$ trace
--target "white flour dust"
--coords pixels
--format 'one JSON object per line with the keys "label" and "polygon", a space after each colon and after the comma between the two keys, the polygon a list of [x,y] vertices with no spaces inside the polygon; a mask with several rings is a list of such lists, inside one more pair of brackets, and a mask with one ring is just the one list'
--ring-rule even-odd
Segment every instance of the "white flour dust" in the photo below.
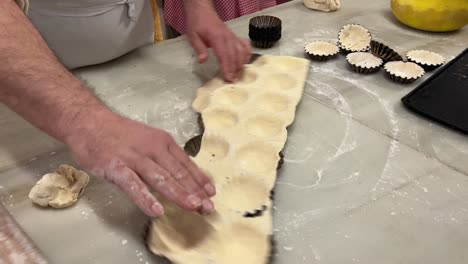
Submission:
{"label": "white flour dust", "polygon": [[[317,96],[326,98],[331,101],[333,105],[331,107],[335,109],[344,117],[345,123],[345,129],[343,137],[337,148],[335,153],[330,157],[329,156],[324,164],[316,170],[316,182],[310,185],[300,185],[287,182],[278,182],[278,184],[282,184],[301,189],[314,188],[320,184],[323,176],[323,172],[331,166],[335,160],[344,154],[353,151],[357,145],[357,137],[351,129],[352,123],[352,112],[351,107],[346,99],[335,89],[329,85],[322,82],[314,81],[315,82],[307,81],[309,85],[305,91],[305,95],[315,100]],[[310,159],[315,152],[315,148],[312,146],[304,148],[303,143],[298,145],[299,148],[309,151],[303,159],[294,159],[286,158],[284,162],[301,163]],[[295,146],[291,146],[291,139],[288,143],[288,151]],[[285,156],[289,157],[290,152]],[[305,142],[311,141],[309,140]]]}
{"label": "white flour dust", "polygon": [[188,98],[184,98],[177,95],[177,93],[170,91],[165,91],[160,96],[160,97],[151,110],[149,114],[149,122],[154,125],[169,132],[178,142],[183,143],[192,137],[196,135],[199,131],[195,113],[191,107],[191,100]]}
{"label": "white flour dust", "polygon": [[358,81],[345,76],[341,76],[342,79],[354,84],[357,87],[377,99],[380,104],[385,112],[390,122],[391,128],[391,136],[392,138],[385,165],[383,170],[380,176],[375,185],[371,188],[371,192],[375,192],[379,188],[381,184],[386,184],[389,182],[384,179],[392,180],[392,176],[388,175],[390,169],[392,164],[392,158],[394,158],[400,150],[400,143],[396,140],[399,136],[400,128],[394,111],[389,101],[381,97],[377,92],[370,89],[363,85],[359,85]]}
{"label": "white flour dust", "polygon": [[352,110],[350,105],[344,96],[331,86],[323,82],[316,80],[313,82],[308,80],[308,84],[312,87],[312,92],[317,95],[325,96],[327,98],[332,101],[334,109],[338,110],[341,115],[345,117],[345,123],[346,127],[344,136],[334,156],[328,159],[329,162],[331,162],[342,155],[355,149],[357,145],[356,136],[351,134],[352,116]]}

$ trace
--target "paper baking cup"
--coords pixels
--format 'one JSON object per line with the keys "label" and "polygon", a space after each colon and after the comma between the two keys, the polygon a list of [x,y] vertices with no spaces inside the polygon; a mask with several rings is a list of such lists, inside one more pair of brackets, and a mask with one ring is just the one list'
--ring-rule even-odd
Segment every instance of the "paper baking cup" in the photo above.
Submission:
{"label": "paper baking cup", "polygon": [[194,157],[197,155],[200,150],[202,141],[202,135],[197,135],[199,136],[196,136],[187,141],[184,147],[184,151],[188,154],[187,155]]}

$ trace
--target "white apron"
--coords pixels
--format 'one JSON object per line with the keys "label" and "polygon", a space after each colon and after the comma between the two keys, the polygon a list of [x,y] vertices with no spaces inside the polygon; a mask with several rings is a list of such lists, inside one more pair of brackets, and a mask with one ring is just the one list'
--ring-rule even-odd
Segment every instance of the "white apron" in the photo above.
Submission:
{"label": "white apron", "polygon": [[153,43],[154,32],[153,27],[153,16],[150,2],[146,0],[29,0],[29,10],[28,15],[51,49],[63,64],[69,69],[90,65],[102,63],[116,58],[134,49],[147,44]]}

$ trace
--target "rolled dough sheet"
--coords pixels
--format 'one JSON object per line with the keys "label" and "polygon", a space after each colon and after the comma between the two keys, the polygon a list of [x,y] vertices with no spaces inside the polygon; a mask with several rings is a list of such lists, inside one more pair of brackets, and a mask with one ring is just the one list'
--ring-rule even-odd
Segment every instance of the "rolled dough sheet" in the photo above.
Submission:
{"label": "rolled dough sheet", "polygon": [[[241,79],[233,84],[224,83],[220,78],[213,79],[197,90],[197,95],[193,103],[193,108],[202,115],[205,128],[199,153],[194,160],[213,180],[217,188],[217,194],[213,199],[217,211],[208,217],[184,211],[164,201],[166,214],[152,222],[147,238],[147,245],[153,253],[166,257],[174,263],[189,264],[205,264],[209,263],[230,264],[258,264],[267,262],[271,252],[272,219],[270,193],[276,181],[279,153],[283,148],[287,138],[287,128],[294,120],[297,105],[301,99],[308,70],[309,60],[291,57],[263,55],[252,64],[245,66]],[[264,211],[254,217],[246,217],[247,213]]]}

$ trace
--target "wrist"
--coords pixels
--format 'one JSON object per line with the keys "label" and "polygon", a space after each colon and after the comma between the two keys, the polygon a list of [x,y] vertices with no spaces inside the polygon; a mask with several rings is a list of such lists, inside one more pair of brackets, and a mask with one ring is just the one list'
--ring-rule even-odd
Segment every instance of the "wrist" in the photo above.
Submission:
{"label": "wrist", "polygon": [[101,133],[103,133],[105,125],[111,123],[119,121],[122,117],[114,113],[104,106],[98,103],[94,105],[83,105],[72,115],[64,122],[62,131],[64,143],[70,146],[72,146],[85,143],[86,140],[94,138],[99,138]]}

